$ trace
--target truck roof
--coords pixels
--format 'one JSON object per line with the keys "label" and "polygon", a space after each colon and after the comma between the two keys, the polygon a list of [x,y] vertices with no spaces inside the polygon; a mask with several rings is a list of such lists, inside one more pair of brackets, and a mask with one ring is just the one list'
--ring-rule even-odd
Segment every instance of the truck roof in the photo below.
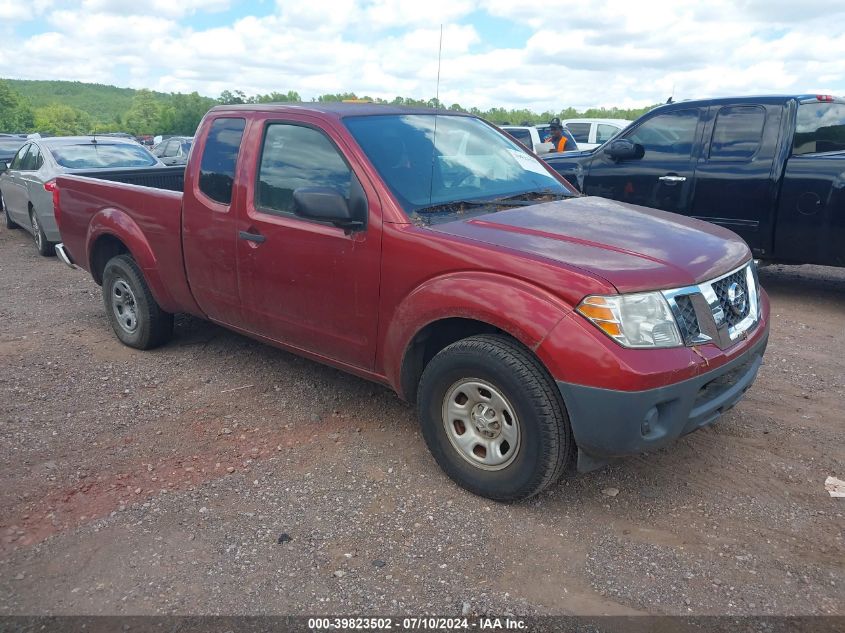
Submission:
{"label": "truck roof", "polygon": [[790,101],[796,101],[801,103],[810,102],[826,102],[845,103],[845,98],[835,96],[812,93],[814,94],[767,95],[728,96],[722,97],[675,101],[671,103],[659,105],[651,111],[661,109],[673,109],[694,106],[733,104],[784,104]]}
{"label": "truck roof", "polygon": [[304,103],[273,103],[253,104],[221,105],[213,107],[210,112],[308,112],[340,118],[351,116],[361,116],[413,114],[471,116],[465,113],[443,109],[370,103],[353,103],[331,102],[326,103],[314,102],[306,102]]}

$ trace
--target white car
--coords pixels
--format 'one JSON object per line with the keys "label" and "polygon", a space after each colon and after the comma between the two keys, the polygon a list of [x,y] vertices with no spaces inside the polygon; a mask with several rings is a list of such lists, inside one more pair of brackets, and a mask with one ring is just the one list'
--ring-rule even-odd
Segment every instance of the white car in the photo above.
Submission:
{"label": "white car", "polygon": [[537,127],[533,126],[522,126],[504,125],[500,127],[527,148],[539,155],[549,153],[554,149],[554,144],[550,142],[544,142]]}
{"label": "white car", "polygon": [[593,149],[601,145],[633,122],[623,119],[608,119],[574,118],[561,121],[574,136],[579,148],[583,150]]}

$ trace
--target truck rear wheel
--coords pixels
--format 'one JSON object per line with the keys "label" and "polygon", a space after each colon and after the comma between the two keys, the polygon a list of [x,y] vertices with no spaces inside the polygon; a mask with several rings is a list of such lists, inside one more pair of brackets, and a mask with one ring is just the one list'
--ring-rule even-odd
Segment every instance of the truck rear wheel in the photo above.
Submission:
{"label": "truck rear wheel", "polygon": [[103,274],[102,290],[105,309],[114,332],[124,345],[143,350],[151,349],[166,343],[173,334],[173,315],[162,310],[153,297],[139,267],[132,257],[126,254],[113,257],[107,262]]}
{"label": "truck rear wheel", "polygon": [[432,454],[442,469],[458,484],[473,493],[499,501],[513,501],[533,496],[557,480],[573,458],[574,444],[568,418],[559,391],[546,370],[530,352],[515,341],[504,335],[490,334],[470,337],[456,342],[439,352],[425,368],[419,385],[417,405],[423,435]]}

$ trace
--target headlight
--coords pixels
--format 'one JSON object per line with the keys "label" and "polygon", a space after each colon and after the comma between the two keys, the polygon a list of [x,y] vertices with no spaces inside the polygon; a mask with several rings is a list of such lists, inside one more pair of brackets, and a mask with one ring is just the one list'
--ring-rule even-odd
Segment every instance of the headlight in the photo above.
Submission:
{"label": "headlight", "polygon": [[636,348],[657,348],[681,346],[683,343],[677,325],[667,301],[660,292],[603,296],[590,296],[584,299],[577,308],[578,312],[589,320],[610,337],[625,347]]}

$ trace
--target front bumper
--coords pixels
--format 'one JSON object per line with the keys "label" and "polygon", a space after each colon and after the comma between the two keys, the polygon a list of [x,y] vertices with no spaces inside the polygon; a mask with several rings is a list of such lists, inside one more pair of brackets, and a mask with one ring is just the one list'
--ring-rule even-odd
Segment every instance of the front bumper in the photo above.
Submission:
{"label": "front bumper", "polygon": [[601,467],[612,457],[635,454],[661,448],[679,437],[711,424],[740,400],[756,378],[768,341],[768,330],[762,337],[740,355],[715,369],[677,383],[641,391],[625,391],[587,386],[557,381],[569,414],[572,430],[579,450],[578,470],[585,472]]}

